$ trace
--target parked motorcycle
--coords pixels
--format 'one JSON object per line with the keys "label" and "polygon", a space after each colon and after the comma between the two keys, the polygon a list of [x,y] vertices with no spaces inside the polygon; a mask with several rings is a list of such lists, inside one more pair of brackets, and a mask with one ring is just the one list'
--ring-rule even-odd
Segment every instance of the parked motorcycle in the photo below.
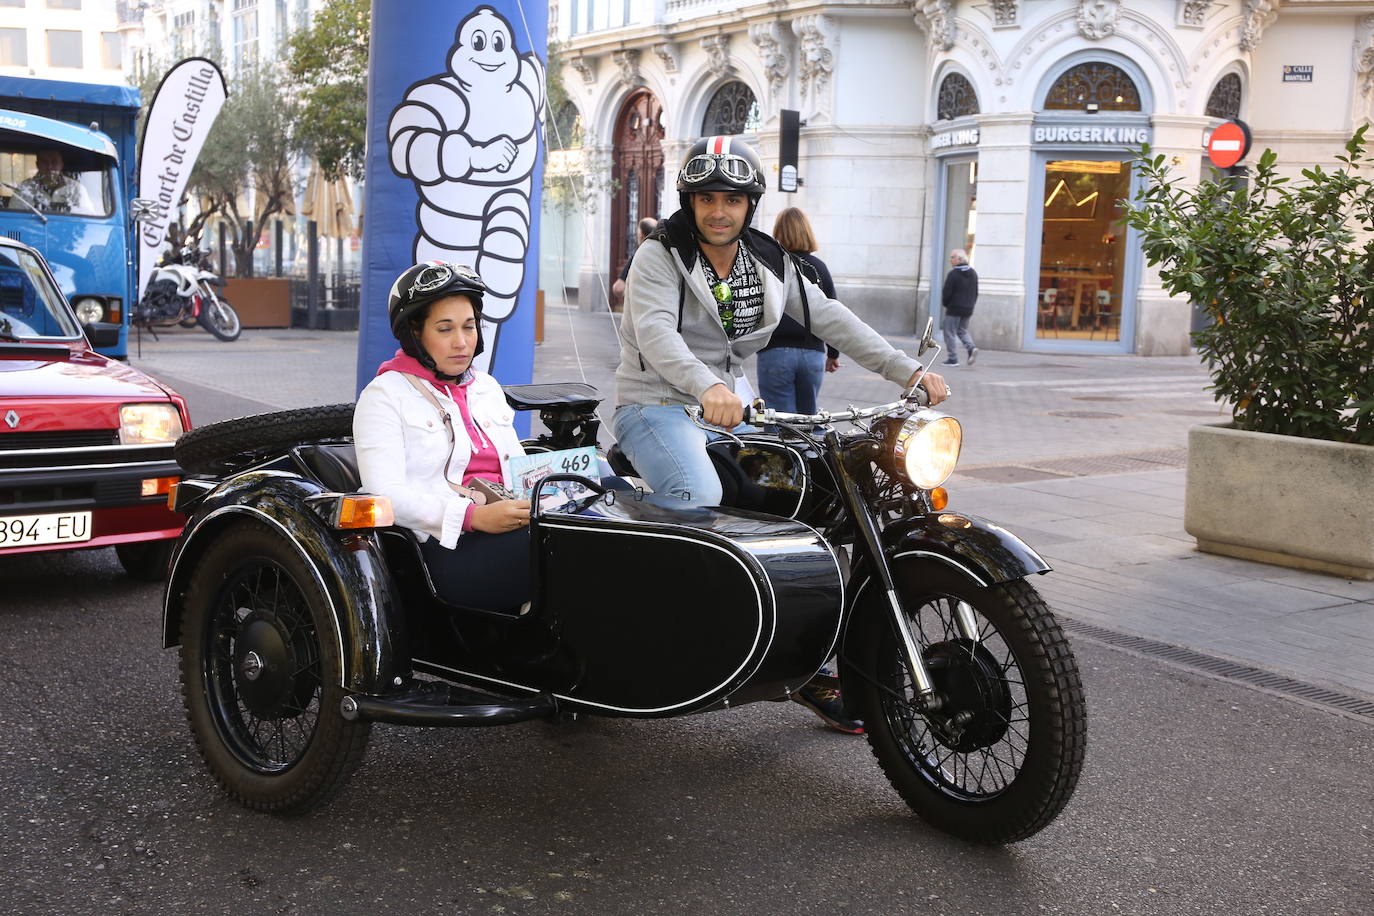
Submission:
{"label": "parked motorcycle", "polygon": [[[351,440],[351,404],[239,418],[190,431],[177,442],[176,458],[189,472],[169,500],[189,517],[174,557],[164,608],[164,646],[180,646],[182,690],[191,729],[208,766],[228,794],[251,809],[291,814],[320,806],[342,788],[362,759],[373,722],[423,726],[486,726],[571,714],[657,719],[790,697],[836,654],[843,694],[864,721],[872,751],[898,794],[920,817],[954,835],[988,845],[1015,842],[1040,831],[1060,813],[1076,788],[1086,745],[1086,705],[1077,665],[1061,627],[1027,578],[1050,568],[1028,545],[998,525],[948,508],[943,483],[955,467],[962,439],[957,419],[923,406],[915,387],[894,403],[805,416],[752,407],[747,419],[762,431],[724,438],[710,446],[726,492],[721,508],[683,508],[571,475],[550,475],[543,484],[574,478],[591,493],[562,510],[543,511],[535,499],[531,525],[534,600],[505,614],[446,605],[435,594],[413,533],[392,524],[386,500],[362,494]],[[588,385],[507,387],[512,408],[539,411],[549,431],[530,447],[563,448],[595,441],[597,393]],[[928,326],[921,352],[933,348]],[[633,471],[611,450],[623,474]]]}
{"label": "parked motorcycle", "polygon": [[237,340],[241,333],[240,319],[230,303],[215,292],[216,288],[222,288],[227,284],[210,268],[209,253],[187,244],[174,255],[164,256],[155,269],[134,316],[134,323],[148,329],[156,337],[155,328],[176,325],[186,328],[200,325],[217,338],[224,341]]}

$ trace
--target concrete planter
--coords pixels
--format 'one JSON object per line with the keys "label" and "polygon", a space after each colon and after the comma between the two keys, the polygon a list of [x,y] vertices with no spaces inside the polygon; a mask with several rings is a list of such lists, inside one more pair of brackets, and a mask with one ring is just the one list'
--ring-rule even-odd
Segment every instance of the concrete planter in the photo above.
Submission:
{"label": "concrete planter", "polygon": [[1238,430],[1227,424],[1195,426],[1190,430],[1184,526],[1202,551],[1363,579],[1374,578],[1374,447]]}

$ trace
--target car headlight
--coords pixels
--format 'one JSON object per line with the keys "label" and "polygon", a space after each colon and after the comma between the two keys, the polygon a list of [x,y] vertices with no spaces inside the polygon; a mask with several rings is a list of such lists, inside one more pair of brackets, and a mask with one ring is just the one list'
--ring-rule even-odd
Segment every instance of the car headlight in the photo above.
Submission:
{"label": "car headlight", "polygon": [[101,299],[87,296],[78,298],[73,303],[74,310],[80,323],[84,325],[99,322],[105,320],[105,304]]}
{"label": "car headlight", "polygon": [[132,404],[122,406],[120,410],[120,444],[149,444],[173,442],[184,432],[179,412],[174,405],[168,404]]}
{"label": "car headlight", "polygon": [[954,470],[961,448],[962,432],[960,423],[952,417],[929,410],[923,410],[906,419],[896,435],[894,452],[897,464],[912,484],[923,489],[932,489],[942,484]]}

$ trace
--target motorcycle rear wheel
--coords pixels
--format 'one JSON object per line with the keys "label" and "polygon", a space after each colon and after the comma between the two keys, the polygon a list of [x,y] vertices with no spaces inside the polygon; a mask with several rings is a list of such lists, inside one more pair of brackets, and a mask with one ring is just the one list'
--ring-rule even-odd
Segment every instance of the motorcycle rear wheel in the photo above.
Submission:
{"label": "motorcycle rear wheel", "polygon": [[[1069,802],[1078,780],[1086,748],[1086,707],[1077,664],[1059,624],[1040,595],[1024,579],[983,588],[939,562],[898,559],[893,570],[895,584],[914,636],[944,705],[937,713],[922,715],[911,702],[915,686],[879,586],[870,579],[858,597],[866,622],[845,649],[850,662],[871,676],[845,678],[850,701],[862,717],[870,745],[890,783],[916,814],[936,827],[968,841],[989,845],[1015,842],[1031,836],[1052,822]],[[961,603],[971,613],[979,634],[976,641],[965,638],[955,624]]]}
{"label": "motorcycle rear wheel", "polygon": [[242,331],[239,316],[227,300],[221,299],[211,299],[207,297],[204,302],[198,319],[205,329],[219,340],[228,342],[238,339]]}
{"label": "motorcycle rear wheel", "polygon": [[180,668],[184,706],[196,743],[211,772],[227,794],[250,809],[281,814],[300,814],[323,805],[341,790],[361,762],[370,737],[370,723],[345,720],[340,712],[342,659],[326,596],[284,535],[252,521],[223,532],[190,577],[182,626]]}

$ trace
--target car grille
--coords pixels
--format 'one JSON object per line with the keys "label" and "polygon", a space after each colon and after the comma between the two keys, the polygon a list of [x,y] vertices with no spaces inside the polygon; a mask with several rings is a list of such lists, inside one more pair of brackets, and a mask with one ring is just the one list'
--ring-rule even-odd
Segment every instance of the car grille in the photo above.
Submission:
{"label": "car grille", "polygon": [[119,445],[118,430],[103,430],[49,431],[38,432],[0,433],[0,451],[6,450],[66,448]]}

